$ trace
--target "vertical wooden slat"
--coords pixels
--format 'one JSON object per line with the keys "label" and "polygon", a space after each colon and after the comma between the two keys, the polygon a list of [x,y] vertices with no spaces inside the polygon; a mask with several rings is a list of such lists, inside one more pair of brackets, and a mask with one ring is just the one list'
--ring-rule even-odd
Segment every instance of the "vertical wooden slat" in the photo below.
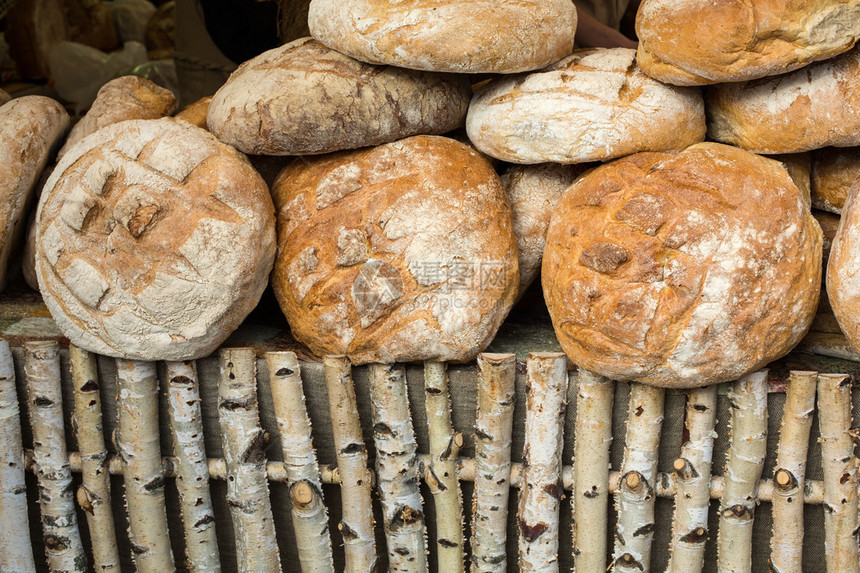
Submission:
{"label": "vertical wooden slat", "polygon": [[507,559],[506,550],[508,503],[510,492],[511,458],[511,441],[515,400],[516,356],[512,354],[480,354],[478,360],[477,411],[475,429],[475,451],[476,469],[474,481],[471,555],[472,571],[476,573],[500,573],[506,570]]}
{"label": "vertical wooden slat", "polygon": [[318,461],[312,444],[311,423],[307,412],[299,364],[294,352],[271,352],[266,354],[269,376],[275,414],[280,435],[285,468],[290,492],[292,522],[298,549],[299,562],[303,573],[321,573],[333,571],[332,548],[328,523],[328,513],[324,501]]}
{"label": "vertical wooden slat", "polygon": [[81,457],[82,471],[82,484],[77,492],[77,502],[86,513],[92,547],[95,571],[120,571],[120,562],[111,503],[110,476],[106,464],[108,455],[103,432],[103,423],[96,355],[72,345],[69,350],[75,401],[74,425]]}
{"label": "vertical wooden slat", "polygon": [[776,465],[774,473],[774,494],[772,502],[773,522],[771,545],[770,567],[774,573],[802,573],[802,551],[804,528],[804,494],[806,461],[816,393],[817,377],[816,372],[791,372],[781,423]]}
{"label": "vertical wooden slat", "polygon": [[0,340],[0,524],[8,524],[0,538],[0,571],[15,573],[27,573],[35,570],[35,562],[29,532],[29,522],[25,478],[25,467],[22,442],[22,432],[13,359],[7,340]]}
{"label": "vertical wooden slat", "polygon": [[535,353],[528,356],[527,364],[529,393],[527,399],[522,481],[519,492],[518,520],[519,542],[519,567],[522,572],[558,572],[559,521],[560,500],[563,494],[563,485],[561,479],[562,462],[561,458],[568,385],[567,358],[563,353]]}
{"label": "vertical wooden slat", "polygon": [[373,477],[368,467],[367,450],[363,440],[350,364],[347,358],[342,356],[329,356],[324,359],[325,374],[337,467],[341,479],[342,519],[339,528],[343,537],[345,560],[345,572],[350,573],[371,573],[377,566],[371,492]]}

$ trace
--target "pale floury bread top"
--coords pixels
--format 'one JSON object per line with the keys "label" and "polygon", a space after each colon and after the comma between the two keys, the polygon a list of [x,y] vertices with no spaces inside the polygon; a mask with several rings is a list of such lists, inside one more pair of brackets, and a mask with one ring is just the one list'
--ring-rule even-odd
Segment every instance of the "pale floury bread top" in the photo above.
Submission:
{"label": "pale floury bread top", "polygon": [[786,73],[815,61],[827,59],[851,49],[860,37],[860,0],[643,0],[636,15],[636,31],[639,39],[638,60],[643,71],[658,80],[677,85],[698,85],[742,81]]}
{"label": "pale floury bread top", "polygon": [[430,71],[469,73],[512,73],[539,69],[568,55],[572,49],[577,20],[575,8],[571,0],[521,0],[515,1],[457,0],[311,0],[308,21],[312,36],[328,46],[352,57],[367,62]]}
{"label": "pale floury bread top", "polygon": [[786,354],[806,332],[816,311],[821,278],[822,232],[782,164],[724,144],[700,143],[680,153],[641,153],[609,163],[580,178],[562,197],[550,224],[542,270],[544,294],[559,342],[575,364],[616,380],[634,380],[666,387],[694,387],[735,379]]}
{"label": "pale floury bread top", "polygon": [[635,62],[636,52],[630,48],[578,50],[564,59],[538,72],[500,78],[488,84],[475,94],[469,107],[466,124],[470,139],[480,151],[504,161],[527,164],[550,162],[570,164],[592,161],[603,161],[641,151],[679,150],[703,140],[706,128],[703,100],[699,88],[685,88],[661,84],[640,71]]}
{"label": "pale floury bread top", "polygon": [[111,125],[79,141],[58,164],[44,187],[37,214],[36,273],[45,303],[61,331],[78,347],[109,356],[143,360],[183,360],[202,357],[214,351],[254,308],[266,286],[275,255],[275,225],[273,201],[264,182],[243,155],[204,130],[170,117],[157,120],[132,120]]}

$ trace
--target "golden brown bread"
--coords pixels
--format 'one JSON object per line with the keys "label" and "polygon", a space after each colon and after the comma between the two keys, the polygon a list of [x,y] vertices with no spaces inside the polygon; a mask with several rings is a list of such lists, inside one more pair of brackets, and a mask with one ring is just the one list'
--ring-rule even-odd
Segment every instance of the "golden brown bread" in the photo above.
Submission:
{"label": "golden brown bread", "polygon": [[840,148],[829,148],[813,151],[811,180],[813,205],[817,208],[839,214],[845,202],[848,192],[856,181],[860,180],[860,147]]}
{"label": "golden brown bread", "polygon": [[242,321],[255,306],[267,284],[276,249],[274,207],[265,183],[242,154],[205,131],[170,117],[154,120],[132,120],[111,125],[77,143],[57,165],[42,193],[37,216],[36,271],[42,297],[61,331],[77,346],[103,355],[141,360],[185,360],[209,355]]}
{"label": "golden brown bread", "polygon": [[561,199],[551,221],[542,269],[544,293],[560,345],[575,364],[616,380],[634,380],[667,387],[693,387],[734,379],[787,353],[805,333],[815,313],[821,279],[822,233],[782,165],[736,148],[704,142],[679,153],[639,153],[599,167],[578,180]]}
{"label": "golden brown bread", "polygon": [[860,0],[643,0],[636,15],[636,31],[639,39],[638,56],[639,64],[645,73],[658,80],[677,85],[698,85],[743,81],[786,73],[816,61],[827,59],[851,49],[860,37]]}
{"label": "golden brown bread", "polygon": [[825,263],[829,260],[830,252],[832,247],[832,243],[835,237],[840,221],[840,216],[828,211],[813,209],[812,213],[822,230],[823,236],[823,259]]}
{"label": "golden brown bread", "polygon": [[501,2],[486,0],[404,0],[397,2],[386,0],[311,0],[307,21],[312,36],[329,47],[361,61],[429,71],[464,73],[512,73],[539,69],[568,55],[572,51],[577,20],[575,8],[570,0],[519,0],[515,2]]}
{"label": "golden brown bread", "polygon": [[272,190],[278,215],[278,255],[272,278],[272,286],[295,337],[317,355],[345,354],[355,363],[428,360],[463,361],[472,359],[488,345],[513,303],[518,281],[516,241],[512,229],[510,208],[501,181],[485,160],[468,146],[444,137],[418,136],[373,148],[297,160],[282,171]]}
{"label": "golden brown bread", "polygon": [[840,222],[832,244],[826,272],[826,289],[830,304],[841,329],[855,350],[860,350],[860,237],[860,205],[857,198],[860,193],[860,181],[856,181],[849,192],[842,210]]}
{"label": "golden brown bread", "polygon": [[213,96],[206,96],[186,106],[173,117],[183,120],[203,129],[208,129],[206,119],[209,107]]}

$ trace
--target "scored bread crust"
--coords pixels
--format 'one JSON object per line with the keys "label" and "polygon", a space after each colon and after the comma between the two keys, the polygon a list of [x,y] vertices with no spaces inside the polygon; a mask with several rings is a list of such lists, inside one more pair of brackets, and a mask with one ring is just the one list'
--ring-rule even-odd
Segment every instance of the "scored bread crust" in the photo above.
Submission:
{"label": "scored bread crust", "polygon": [[417,136],[377,147],[296,161],[282,171],[272,189],[278,214],[278,255],[271,283],[294,336],[317,355],[344,354],[354,363],[415,361],[419,360],[470,361],[489,344],[514,302],[518,283],[517,250],[507,198],[498,176],[481,156],[465,144],[438,136]]}
{"label": "scored bread crust", "polygon": [[384,0],[311,0],[308,15],[308,24],[313,37],[330,47],[361,61],[428,71],[463,73],[513,73],[539,69],[566,56],[572,51],[577,20],[575,6],[568,0],[522,0],[503,2],[484,0],[404,0],[397,2]]}
{"label": "scored bread crust", "polygon": [[744,81],[791,72],[812,62],[830,58],[851,49],[860,37],[860,0],[643,0],[636,15],[636,30],[639,41],[638,52],[639,64],[645,73],[658,80],[675,85],[702,85],[726,82]]}
{"label": "scored bread crust", "polygon": [[267,284],[275,253],[274,204],[263,180],[242,154],[200,128],[169,117],[156,120],[132,120],[111,125],[83,139],[60,161],[46,183],[37,212],[36,273],[44,301],[61,331],[77,346],[103,355],[140,360],[184,360],[204,357],[216,349],[257,304]]}
{"label": "scored bread crust", "polygon": [[241,65],[212,98],[207,116],[207,128],[222,140],[249,154],[278,155],[320,154],[375,145],[418,134],[441,134],[462,126],[471,94],[469,83],[464,77],[413,71],[365,64],[328,48],[311,38],[303,38],[266,52]]}
{"label": "scored bread crust", "polygon": [[469,138],[480,151],[504,161],[526,164],[549,162],[569,164],[610,159],[642,151],[680,150],[703,139],[706,131],[703,99],[699,89],[663,85],[642,73],[636,65],[634,50],[622,48],[579,50],[568,57],[538,72],[497,79],[475,94],[469,107],[466,123]]}
{"label": "scored bread crust", "polygon": [[759,368],[788,352],[805,333],[816,311],[821,278],[822,233],[782,164],[738,149],[714,143],[700,143],[676,154],[641,153],[609,163],[580,178],[561,199],[550,225],[542,270],[544,294],[558,339],[571,360],[579,366],[616,380],[633,380],[666,387],[694,387],[730,380]]}

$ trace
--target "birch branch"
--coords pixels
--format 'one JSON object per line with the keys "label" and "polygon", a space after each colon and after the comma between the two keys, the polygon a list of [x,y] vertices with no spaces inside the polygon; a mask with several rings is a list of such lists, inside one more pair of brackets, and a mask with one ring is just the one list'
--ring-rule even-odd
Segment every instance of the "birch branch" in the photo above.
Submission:
{"label": "birch branch", "polygon": [[376,459],[378,487],[383,512],[384,528],[388,544],[389,571],[422,572],[427,570],[427,542],[424,524],[422,499],[419,488],[420,478],[419,461],[407,394],[404,366],[373,364],[370,368],[370,389],[374,440],[377,454]]}
{"label": "birch branch", "polygon": [[196,365],[194,361],[166,362],[168,385],[167,391],[171,433],[173,438],[177,488],[181,507],[186,545],[186,565],[189,570],[216,572],[221,570],[219,551],[215,526],[215,519],[209,487],[209,474],[204,442],[203,423]]}
{"label": "birch branch", "polygon": [[574,550],[575,571],[600,572],[606,569],[608,495],[610,486],[609,463],[609,449],[612,439],[612,411],[615,385],[612,381],[584,369],[579,369],[578,376],[574,452],[574,492],[573,496]]}
{"label": "birch branch", "polygon": [[106,466],[108,454],[104,438],[102,411],[95,355],[72,345],[69,350],[75,401],[75,411],[73,421],[81,456],[82,483],[77,492],[78,505],[86,512],[92,548],[95,571],[120,571],[120,562],[111,503],[110,474]]}
{"label": "birch branch", "polygon": [[25,477],[25,462],[22,441],[22,433],[13,360],[8,341],[0,339],[0,524],[16,524],[16,526],[5,528],[4,534],[0,538],[0,571],[15,573],[28,573],[35,570],[35,562],[29,532],[29,521]]}
{"label": "birch branch", "polygon": [[853,440],[850,433],[852,419],[851,380],[849,376],[836,374],[820,374],[818,380],[818,408],[824,489],[825,558],[827,570],[835,572],[855,572],[859,571],[857,530],[858,526],[857,469],[853,448]]}
{"label": "birch branch", "polygon": [[307,411],[298,360],[294,352],[271,352],[266,354],[271,389],[275,414],[280,435],[292,506],[292,520],[302,573],[334,571],[327,510],[324,502],[319,468],[312,442],[311,425]]}
{"label": "birch branch", "polygon": [[686,406],[685,423],[688,439],[682,444],[679,458],[674,461],[674,480],[676,489],[671,554],[667,573],[697,573],[703,569],[705,545],[708,538],[708,517],[714,440],[717,436],[714,430],[716,417],[717,385],[689,389]]}
{"label": "birch branch", "polygon": [[773,522],[771,545],[770,568],[775,573],[802,573],[802,550],[804,527],[804,498],[806,462],[815,401],[817,374],[813,372],[791,372],[781,424],[774,481],[775,485],[772,504]]}
{"label": "birch branch", "polygon": [[430,464],[426,467],[427,483],[433,496],[436,512],[436,542],[438,566],[439,570],[453,573],[465,571],[463,525],[462,493],[459,484],[457,462],[460,450],[463,445],[463,435],[454,431],[451,420],[451,405],[447,372],[445,363],[427,361],[424,365],[425,399],[425,408],[427,417],[430,455]]}
{"label": "birch branch", "polygon": [[654,530],[654,514],[658,451],[663,419],[665,389],[634,383],[630,387],[630,394],[626,433],[625,454],[621,469],[622,476],[620,488],[616,496],[616,505],[618,513],[614,559],[614,571],[638,570],[647,573],[650,569],[651,548]]}
{"label": "birch branch", "polygon": [[514,354],[485,354],[478,355],[478,383],[477,409],[475,429],[475,459],[471,556],[472,571],[476,573],[503,573],[506,569],[506,549],[508,505],[511,483],[511,440],[515,399],[516,358]]}
{"label": "birch branch", "polygon": [[88,562],[80,537],[72,492],[71,472],[66,447],[62,403],[60,360],[58,344],[54,341],[30,341],[24,344],[24,369],[27,385],[30,421],[33,433],[35,467],[39,486],[41,517],[47,561],[51,571],[83,572],[88,570]]}
{"label": "birch branch", "polygon": [[732,406],[731,435],[727,466],[725,472],[725,488],[721,502],[718,538],[718,569],[722,572],[738,573],[751,571],[753,522],[756,503],[756,496],[766,451],[767,423],[767,370],[762,370],[742,377],[733,383],[729,396]]}
{"label": "birch branch", "polygon": [[164,488],[165,482],[162,465],[158,416],[159,385],[155,363],[121,359],[117,359],[117,401],[118,423],[116,438],[116,448],[124,463],[124,484],[129,526],[129,534],[133,557],[137,570],[141,572],[164,573],[175,569],[168,531]]}
{"label": "birch branch", "polygon": [[280,556],[276,540],[266,472],[266,447],[269,436],[260,428],[256,381],[256,356],[253,348],[227,348],[219,351],[220,380],[218,389],[219,399],[219,419],[222,435],[223,452],[228,476],[227,503],[230,508],[236,543],[238,570],[242,573],[268,573],[281,571]]}
{"label": "birch branch", "polygon": [[568,384],[566,356],[562,353],[534,353],[529,355],[527,363],[529,391],[527,397],[523,462],[524,471],[519,492],[518,520],[519,540],[519,569],[524,572],[537,571],[558,572],[559,509],[563,491],[561,482],[563,430]]}
{"label": "birch branch", "polygon": [[345,558],[345,572],[350,573],[370,573],[376,570],[377,564],[371,491],[374,476],[368,467],[366,447],[363,440],[350,364],[344,356],[330,356],[324,358],[324,364],[334,445],[341,488],[342,508],[342,518],[339,528],[343,537]]}

